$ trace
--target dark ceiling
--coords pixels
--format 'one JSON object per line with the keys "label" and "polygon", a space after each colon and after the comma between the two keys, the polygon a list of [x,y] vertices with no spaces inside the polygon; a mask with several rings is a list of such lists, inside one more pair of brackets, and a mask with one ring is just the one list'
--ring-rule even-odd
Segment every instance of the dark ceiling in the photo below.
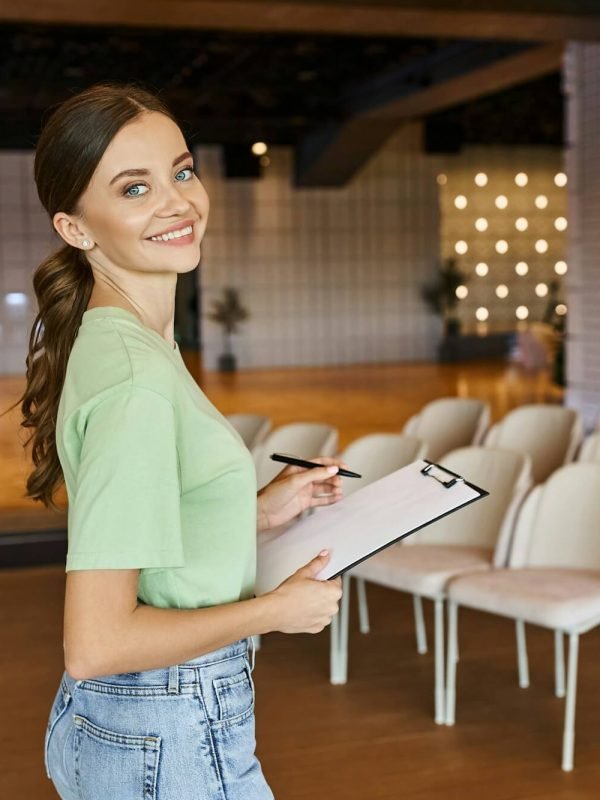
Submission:
{"label": "dark ceiling", "polygon": [[[273,33],[244,33],[223,31],[0,24],[0,148],[33,148],[42,120],[51,108],[72,93],[98,82],[137,82],[162,93],[194,143],[246,143],[260,139],[271,143],[298,146],[316,131],[327,130],[351,120],[359,105],[376,97],[380,86],[393,85],[394,96],[406,96],[527,49],[528,43],[473,41],[455,39],[345,36]],[[558,74],[551,75],[430,115],[428,129],[443,148],[446,129],[448,142],[561,145],[562,139],[562,101]]]}

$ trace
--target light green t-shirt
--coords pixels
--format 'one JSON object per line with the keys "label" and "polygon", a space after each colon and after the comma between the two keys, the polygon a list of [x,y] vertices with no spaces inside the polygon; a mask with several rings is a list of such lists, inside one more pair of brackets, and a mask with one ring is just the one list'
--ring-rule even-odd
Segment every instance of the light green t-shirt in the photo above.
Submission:
{"label": "light green t-shirt", "polygon": [[140,568],[138,596],[143,603],[162,607],[197,608],[235,601],[253,596],[256,567],[256,474],[253,459],[238,433],[206,397],[187,370],[178,349],[128,311],[115,307],[98,307],[86,311],[70,355],[58,411],[56,442],[69,496],[67,570]]}

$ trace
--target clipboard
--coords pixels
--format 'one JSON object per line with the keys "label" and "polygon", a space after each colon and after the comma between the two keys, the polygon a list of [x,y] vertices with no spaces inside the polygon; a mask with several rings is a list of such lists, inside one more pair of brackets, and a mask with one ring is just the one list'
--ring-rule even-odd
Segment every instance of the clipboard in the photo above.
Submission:
{"label": "clipboard", "polygon": [[422,458],[356,491],[332,505],[319,508],[317,512],[301,519],[276,537],[259,543],[257,554],[257,575],[255,592],[257,596],[271,591],[325,549],[330,551],[330,561],[317,577],[322,580],[335,578],[370,557],[442,518],[488,496],[489,492],[471,483],[461,476],[436,463]]}

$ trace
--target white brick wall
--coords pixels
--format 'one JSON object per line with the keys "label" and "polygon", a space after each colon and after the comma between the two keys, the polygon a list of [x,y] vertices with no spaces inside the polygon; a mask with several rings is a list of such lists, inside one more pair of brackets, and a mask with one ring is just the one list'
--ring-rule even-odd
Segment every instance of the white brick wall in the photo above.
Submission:
{"label": "white brick wall", "polygon": [[594,44],[571,43],[568,48],[565,64],[565,89],[568,97],[567,126],[568,143],[567,158],[569,215],[570,219],[568,293],[568,328],[569,332],[567,354],[568,405],[580,409],[589,428],[596,423],[600,410],[600,45]]}
{"label": "white brick wall", "polygon": [[200,175],[211,197],[211,210],[199,274],[202,297],[203,364],[213,370],[222,348],[221,328],[205,316],[213,300],[229,285],[237,287],[252,316],[232,339],[240,368],[286,365],[310,365],[430,359],[434,354],[439,332],[438,321],[427,312],[419,292],[434,270],[438,258],[439,236],[436,159],[420,153],[420,127],[412,124],[394,136],[347,187],[336,189],[294,189],[292,182],[292,151],[286,148],[270,148],[271,163],[261,180],[223,180],[219,148],[199,148]]}

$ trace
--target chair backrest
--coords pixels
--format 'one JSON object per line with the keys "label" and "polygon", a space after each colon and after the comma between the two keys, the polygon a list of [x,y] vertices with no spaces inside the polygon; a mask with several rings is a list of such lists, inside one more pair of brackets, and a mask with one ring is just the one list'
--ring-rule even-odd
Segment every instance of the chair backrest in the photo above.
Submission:
{"label": "chair backrest", "polygon": [[578,454],[577,461],[583,463],[600,463],[600,432],[589,435],[586,439],[585,439]]}
{"label": "chair backrest", "polygon": [[520,407],[510,412],[498,423],[492,427],[485,438],[484,444],[505,449],[513,449],[530,455],[534,483],[542,483],[559,467],[573,460],[583,437],[583,429],[579,413],[575,410],[548,404],[533,404]]}
{"label": "chair backrest", "polygon": [[442,465],[489,492],[489,496],[434,523],[416,535],[407,539],[406,544],[437,544],[478,546],[494,549],[494,565],[505,566],[510,540],[517,512],[532,484],[530,462],[526,455],[515,451],[480,447],[467,447],[453,451],[440,460]]}
{"label": "chair backrest", "polygon": [[572,463],[557,470],[545,484],[536,487],[524,503],[516,523],[512,546],[508,562],[510,567],[557,567],[581,569],[600,569],[600,464],[586,463]]}
{"label": "chair backrest", "polygon": [[361,474],[362,478],[342,478],[344,495],[348,495],[368,484],[385,476],[423,457],[426,446],[422,441],[414,437],[402,434],[386,433],[374,433],[356,439],[341,453],[340,458],[347,463],[350,469]]}
{"label": "chair backrest", "polygon": [[426,458],[436,462],[445,454],[456,448],[479,444],[489,426],[490,416],[489,406],[480,400],[472,398],[454,398],[438,399],[426,405],[421,412],[408,420],[403,429],[403,433],[417,437],[427,444]]}
{"label": "chair backrest", "polygon": [[259,489],[268,483],[285,468],[285,464],[272,461],[269,456],[274,452],[281,452],[297,456],[304,459],[309,459],[320,456],[334,456],[337,451],[338,439],[338,429],[326,424],[316,423],[292,423],[275,428],[262,442],[255,460],[257,472],[257,484]]}
{"label": "chair backrest", "polygon": [[244,441],[249,450],[252,451],[263,441],[271,429],[272,425],[271,420],[267,417],[262,415],[246,413],[234,413],[226,416],[229,421],[238,432]]}

